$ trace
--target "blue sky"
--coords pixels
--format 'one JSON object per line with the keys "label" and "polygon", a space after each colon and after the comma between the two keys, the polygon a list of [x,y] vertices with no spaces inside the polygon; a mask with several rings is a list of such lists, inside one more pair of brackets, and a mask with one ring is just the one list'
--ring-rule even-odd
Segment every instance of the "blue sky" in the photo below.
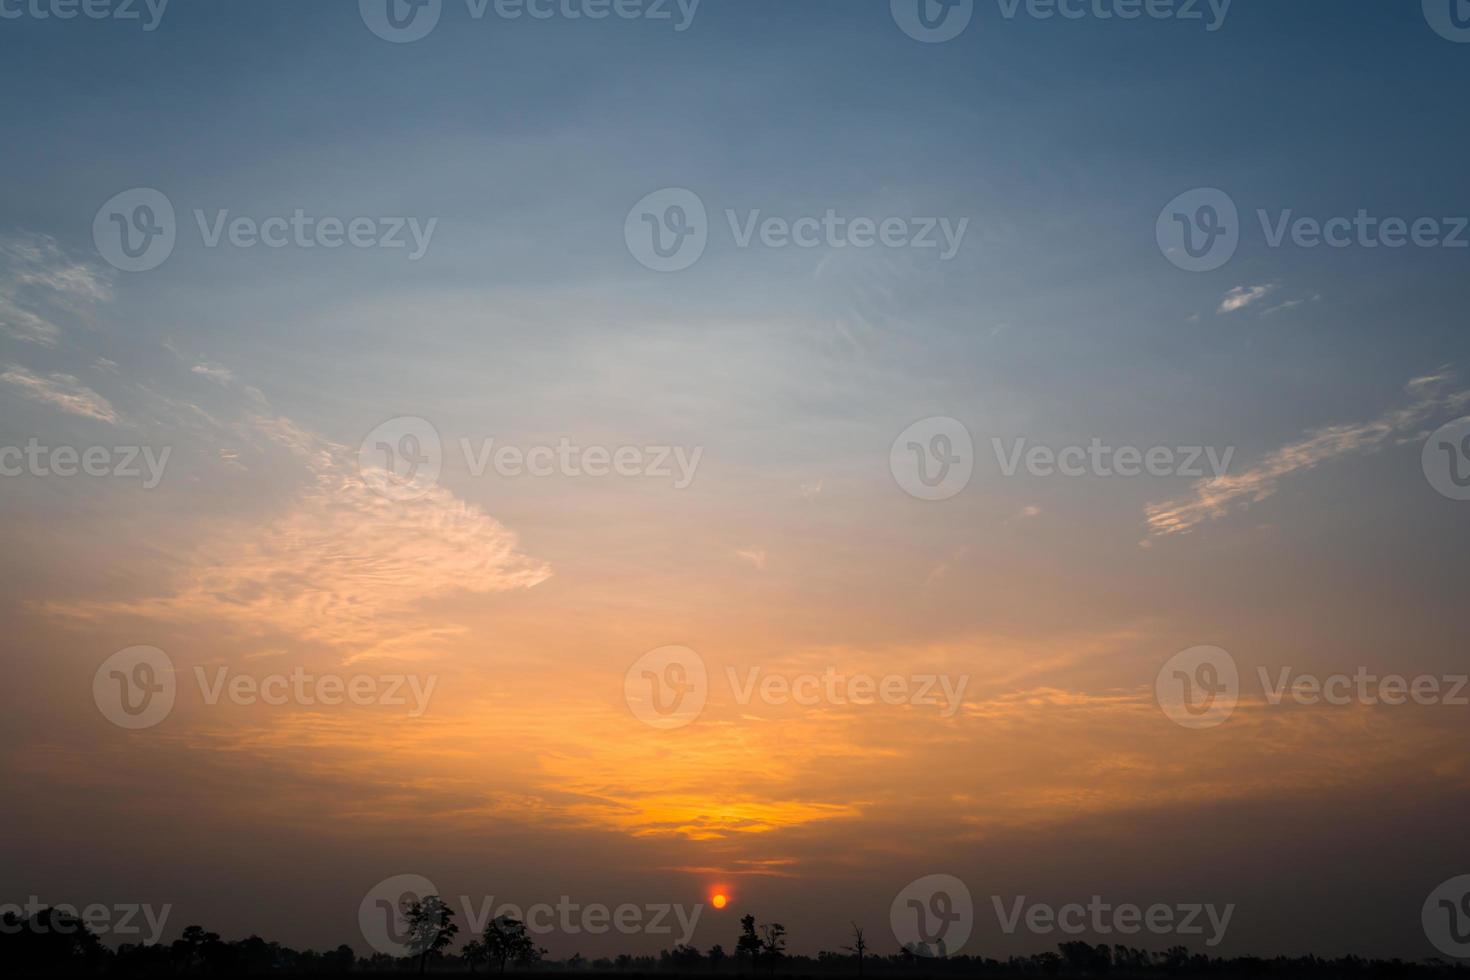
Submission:
{"label": "blue sky", "polygon": [[[974,762],[1001,736],[985,729],[836,731],[815,723],[808,745],[904,747],[897,771],[924,768],[910,814],[814,747],[747,801],[794,817],[762,840],[760,858],[810,865],[803,883],[747,887],[835,946],[814,900],[853,897],[880,916],[910,862],[1026,881],[1013,853],[1068,853],[1081,839],[1112,839],[1120,856],[1100,871],[1144,888],[1254,896],[1229,943],[1236,949],[1426,955],[1416,898],[1470,858],[1447,815],[1468,789],[1464,751],[1446,751],[1449,714],[1252,727],[1218,752],[1194,740],[1161,762],[1158,738],[1102,713],[1151,686],[1158,661],[1202,643],[1220,643],[1244,664],[1447,671],[1464,665],[1462,503],[1435,493],[1420,468],[1428,431],[1466,412],[1468,248],[1271,247],[1257,216],[1433,218],[1448,229],[1470,212],[1463,92],[1470,46],[1440,37],[1417,3],[1235,0],[1219,30],[1176,20],[1008,19],[996,0],[976,0],[970,26],[954,40],[925,44],[905,34],[885,2],[702,0],[685,31],[664,20],[474,19],[462,0],[421,41],[389,44],[366,27],[356,2],[172,0],[155,31],[136,22],[0,18],[0,82],[7,93],[0,183],[0,446],[131,441],[172,446],[169,478],[155,492],[124,482],[5,478],[0,600],[26,640],[24,682],[1,732],[56,764],[38,801],[94,796],[116,821],[171,820],[139,809],[125,789],[142,759],[201,766],[190,753],[224,738],[246,775],[221,764],[208,786],[261,787],[260,798],[324,806],[304,789],[314,774],[400,816],[364,763],[270,755],[247,719],[205,718],[131,758],[96,716],[85,685],[112,650],[166,644],[188,663],[357,663],[364,651],[319,635],[304,609],[359,637],[360,615],[405,622],[373,655],[465,671],[540,767],[511,768],[504,797],[537,801],[529,823],[566,810],[563,838],[525,831],[537,845],[616,854],[655,892],[711,866],[730,873],[738,846],[679,839],[650,859],[644,828],[597,820],[567,800],[648,794],[644,772],[595,788],[558,772],[622,736],[589,707],[640,651],[679,641],[726,658],[810,661],[813,649],[864,661],[971,665],[981,723],[1025,695],[1101,713],[1051,725],[1023,774]],[[459,440],[702,446],[698,478],[686,494],[647,481],[485,480],[454,450]],[[1000,477],[989,442],[1234,447],[1230,488],[1181,477],[1081,480]],[[194,215],[435,220],[423,257],[404,249],[206,248]],[[397,525],[342,467],[386,418],[422,416],[441,434],[445,473],[426,507]],[[967,222],[951,259],[936,249],[739,246],[725,215]],[[968,491],[941,505],[899,492],[888,460],[893,439],[917,419],[961,420],[975,443]],[[1387,906],[1298,929],[1279,914],[1356,879],[1341,856],[1404,831],[1383,798],[1424,798],[1434,827],[1375,872]],[[1242,240],[1232,259],[1207,273],[1174,265],[1155,238],[1160,212],[1176,195],[1223,189],[1239,208]],[[625,221],[639,199],[662,188],[688,188],[707,209],[709,245],[692,267],[656,272],[625,241]],[[157,269],[112,268],[92,226],[108,199],[134,187],[165,194],[177,214],[177,246]],[[1240,815],[1274,807],[1307,828],[1337,807],[1353,813],[1337,843],[1308,847],[1314,884],[1266,895],[1247,878],[1270,860],[1271,839],[1236,833]],[[872,790],[872,809],[844,824],[852,833],[921,836],[951,849],[887,855],[857,883],[806,820]],[[1191,820],[1244,854],[1231,868],[1189,866],[1158,884],[1123,871],[1160,836],[1186,839]],[[1079,837],[1052,825],[1021,830],[1028,807],[1008,797],[974,816],[987,792],[1006,779],[1075,805]],[[290,931],[292,914],[231,906],[174,869],[157,873],[204,914]],[[356,536],[335,523],[345,513],[382,536],[357,567],[385,562],[411,586],[386,588],[334,565]],[[322,859],[352,895],[391,819]],[[1081,781],[1147,773],[1122,801],[1068,795]],[[490,841],[480,859],[522,882],[521,847]],[[57,839],[37,830],[24,881],[43,884]],[[618,865],[593,873],[558,858],[556,874],[595,891]],[[123,889],[141,867],[126,862],[75,888]],[[1060,857],[1036,871],[1038,892],[1066,886]],[[166,798],[189,808],[219,805],[165,780]],[[459,818],[473,785],[427,804]],[[274,843],[282,855],[313,853],[310,831]],[[560,732],[528,714],[539,683]],[[1188,526],[1166,534],[1149,516],[1184,513]],[[449,732],[484,704],[451,702]],[[1298,756],[1279,772],[1270,747],[1290,744]]]}

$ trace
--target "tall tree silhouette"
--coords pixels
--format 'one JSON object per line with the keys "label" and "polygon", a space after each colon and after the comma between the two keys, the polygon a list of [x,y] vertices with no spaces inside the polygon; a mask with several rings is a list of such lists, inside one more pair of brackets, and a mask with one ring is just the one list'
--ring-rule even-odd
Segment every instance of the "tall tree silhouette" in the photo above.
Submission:
{"label": "tall tree silhouette", "polygon": [[844,948],[855,953],[857,958],[857,974],[860,979],[863,975],[863,965],[864,957],[867,947],[864,937],[864,930],[855,923],[851,923],[854,937],[853,944]]}
{"label": "tall tree silhouette", "polygon": [[762,953],[767,959],[769,971],[774,975],[776,964],[783,955],[785,950],[785,926],[779,923],[773,923],[762,926]]}
{"label": "tall tree silhouette", "polygon": [[736,957],[746,957],[750,959],[753,977],[755,975],[762,948],[762,943],[756,929],[755,916],[748,914],[740,919],[742,930],[736,944]]}
{"label": "tall tree silhouette", "polygon": [[403,914],[407,924],[408,939],[406,944],[411,953],[419,957],[419,973],[424,973],[429,955],[449,946],[458,932],[458,926],[452,922],[453,910],[437,895],[432,895],[420,900],[410,900],[404,905]]}

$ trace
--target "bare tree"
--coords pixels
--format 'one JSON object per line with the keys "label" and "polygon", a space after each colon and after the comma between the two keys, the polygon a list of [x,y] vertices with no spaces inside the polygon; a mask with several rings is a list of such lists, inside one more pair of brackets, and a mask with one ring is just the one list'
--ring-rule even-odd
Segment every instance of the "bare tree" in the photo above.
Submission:
{"label": "bare tree", "polygon": [[867,947],[864,937],[864,930],[854,922],[852,926],[854,940],[852,944],[843,948],[855,953],[857,958],[857,974],[860,979],[863,975],[863,961]]}

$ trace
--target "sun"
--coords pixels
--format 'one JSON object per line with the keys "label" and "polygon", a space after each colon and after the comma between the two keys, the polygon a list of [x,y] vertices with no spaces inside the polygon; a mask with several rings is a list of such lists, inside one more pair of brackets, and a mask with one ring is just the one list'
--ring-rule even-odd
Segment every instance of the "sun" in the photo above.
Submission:
{"label": "sun", "polygon": [[711,899],[711,903],[715,909],[723,909],[727,904],[727,899],[726,895],[720,892],[716,892]]}

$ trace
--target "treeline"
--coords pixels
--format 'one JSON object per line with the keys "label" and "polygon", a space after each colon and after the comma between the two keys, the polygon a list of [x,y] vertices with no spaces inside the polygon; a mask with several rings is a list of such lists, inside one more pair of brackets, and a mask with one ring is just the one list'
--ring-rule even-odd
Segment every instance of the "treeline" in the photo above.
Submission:
{"label": "treeline", "polygon": [[[50,908],[28,917],[0,916],[0,970],[8,977],[159,977],[320,976],[353,973],[571,974],[602,973],[629,976],[761,978],[808,977],[858,978],[993,977],[1107,977],[1115,979],[1160,977],[1271,978],[1317,980],[1470,979],[1470,966],[1434,960],[1422,962],[1372,960],[1352,956],[1330,959],[1315,957],[1212,957],[1179,947],[1158,951],[1076,942],[1061,943],[1057,950],[1003,959],[964,955],[931,958],[907,949],[880,955],[850,947],[840,952],[822,952],[813,957],[785,953],[785,931],[779,924],[756,931],[747,916],[729,954],[719,943],[704,951],[684,944],[658,954],[589,959],[577,954],[562,960],[548,959],[543,950],[486,951],[484,938],[473,939],[456,953],[442,948],[398,957],[377,953],[364,957],[345,944],[328,951],[297,950],[254,936],[229,942],[195,924],[170,944],[127,944],[110,949],[78,919]],[[500,919],[496,928],[523,936],[514,920]]]}

